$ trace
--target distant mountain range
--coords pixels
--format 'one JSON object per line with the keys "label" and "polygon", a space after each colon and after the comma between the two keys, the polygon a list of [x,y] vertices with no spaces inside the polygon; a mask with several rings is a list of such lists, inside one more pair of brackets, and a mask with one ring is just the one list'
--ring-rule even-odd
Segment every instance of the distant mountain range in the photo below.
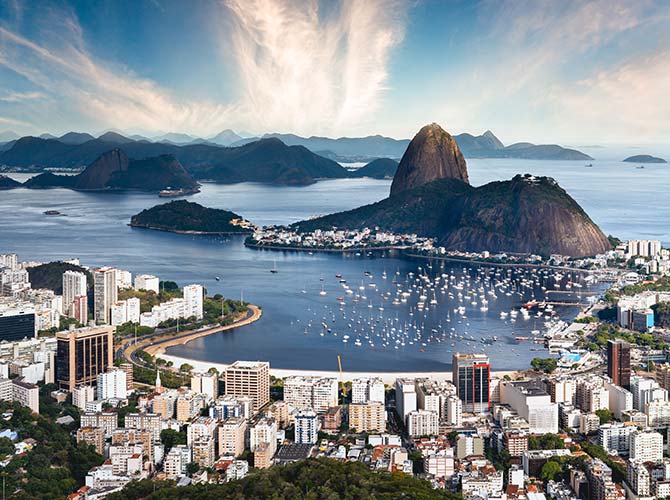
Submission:
{"label": "distant mountain range", "polygon": [[[47,160],[54,166],[86,165],[103,152],[93,141],[102,141],[117,144],[139,143],[144,145],[161,144],[176,146],[206,145],[216,147],[237,147],[246,145],[261,139],[276,138],[288,146],[302,146],[316,154],[339,162],[368,161],[378,158],[390,158],[399,159],[404,153],[410,141],[406,139],[395,139],[379,135],[355,138],[302,137],[297,135],[273,133],[257,137],[246,137],[228,129],[208,138],[200,138],[192,135],[172,132],[151,138],[139,135],[127,136],[115,130],[110,130],[96,138],[91,133],[71,132],[57,138],[47,133],[32,139],[51,140],[70,146],[87,146],[78,151],[69,151],[61,157],[57,145],[51,145],[49,149],[54,150],[53,158],[45,154],[42,147],[33,142],[30,146],[39,149],[33,153],[26,150],[26,137],[20,138],[10,131],[0,133],[0,164],[17,166],[38,165]],[[465,158],[510,158],[548,160],[591,160],[591,157],[579,151],[555,145],[539,145],[523,142],[505,146],[490,130],[479,136],[465,133],[453,136]],[[3,154],[12,150],[16,144],[23,142],[16,153],[7,155]],[[153,154],[163,154],[154,148]]]}

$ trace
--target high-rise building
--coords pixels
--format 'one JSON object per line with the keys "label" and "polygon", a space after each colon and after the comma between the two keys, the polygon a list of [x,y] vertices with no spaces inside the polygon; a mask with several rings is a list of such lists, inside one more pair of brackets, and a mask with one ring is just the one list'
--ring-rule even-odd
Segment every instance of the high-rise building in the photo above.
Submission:
{"label": "high-rise building", "polygon": [[218,396],[218,373],[194,373],[191,378],[191,389],[193,392],[205,395],[208,400],[216,399]]}
{"label": "high-rise building", "polygon": [[[75,308],[74,301],[79,296],[87,296],[87,278],[85,273],[69,270],[64,272],[62,277],[63,299],[63,313],[69,316],[74,316]],[[85,324],[86,321],[82,322]]]}
{"label": "high-rise building", "polygon": [[116,269],[112,267],[104,267],[95,270],[93,274],[94,278],[94,317],[97,324],[102,325],[110,324],[110,313],[112,305],[118,301],[116,278]]}
{"label": "high-rise building", "polygon": [[369,432],[373,431],[382,432],[386,431],[386,415],[384,403],[376,402],[370,402],[366,403],[353,403],[349,405],[349,427],[357,432]]}
{"label": "high-rise building", "polygon": [[37,334],[35,308],[30,304],[19,303],[6,306],[0,306],[0,341],[8,341],[21,340],[25,338],[34,338]]}
{"label": "high-rise building", "polygon": [[408,379],[402,378],[400,379],[396,379],[395,386],[396,411],[403,421],[404,422],[409,413],[417,409],[417,397],[415,383],[416,385],[415,379]]}
{"label": "high-rise building", "polygon": [[329,408],[337,405],[338,395],[337,379],[329,377],[303,376],[292,376],[284,378],[284,401],[296,409],[312,409],[319,413],[326,412]]}
{"label": "high-rise building", "polygon": [[237,361],[227,367],[224,374],[225,386],[225,394],[235,396],[249,396],[253,398],[253,411],[256,412],[270,402],[269,362]]}
{"label": "high-rise building", "polygon": [[624,341],[618,339],[616,340],[609,340],[607,346],[607,371],[608,375],[612,380],[614,384],[630,390],[631,367],[630,366],[630,344]]}
{"label": "high-rise building", "polygon": [[72,308],[72,317],[82,325],[88,325],[88,299],[87,295],[76,295],[73,301]]}
{"label": "high-rise building", "polygon": [[247,428],[247,424],[245,419],[241,417],[232,417],[225,420],[219,427],[218,437],[219,439],[219,455],[223,456],[226,455],[235,457],[239,456],[244,452],[245,446],[245,435]]}
{"label": "high-rise building", "polygon": [[133,297],[126,300],[126,305],[127,321],[133,323],[139,323],[140,319],[141,310],[140,309],[140,298]]}
{"label": "high-rise building", "polygon": [[487,355],[478,353],[472,354],[467,354],[455,353],[453,356],[452,366],[453,374],[453,382],[456,387],[458,396],[463,401],[463,411],[471,413],[480,413],[488,410],[490,402],[490,363]]}
{"label": "high-rise building", "polygon": [[658,462],[662,460],[664,448],[663,443],[663,437],[660,433],[648,430],[642,431],[637,430],[630,435],[630,459],[645,462]]}
{"label": "high-rise building", "polygon": [[437,435],[439,432],[439,418],[437,414],[433,412],[424,410],[416,410],[410,412],[407,416],[407,429],[409,437],[416,437]]}
{"label": "high-rise building", "polygon": [[126,372],[127,371],[115,368],[109,370],[106,372],[98,374],[97,379],[97,399],[101,400],[110,399],[126,399],[127,394]]}
{"label": "high-rise building", "polygon": [[272,458],[276,452],[277,444],[277,424],[274,418],[263,417],[250,429],[250,450],[255,453],[258,448],[264,445],[268,445],[267,456],[268,458]]}
{"label": "high-rise building", "polygon": [[379,378],[359,378],[352,381],[352,387],[351,391],[353,404],[373,402],[377,402],[384,403],[385,399],[385,387],[383,381]]}
{"label": "high-rise building", "polygon": [[70,391],[78,386],[96,384],[98,374],[106,372],[113,364],[113,337],[115,328],[110,326],[87,327],[56,333],[57,344],[56,357],[56,379],[59,386]]}
{"label": "high-rise building", "polygon": [[203,318],[203,301],[204,291],[202,285],[192,284],[183,287],[183,297],[185,302],[184,309],[184,318],[194,317],[199,320]]}
{"label": "high-rise building", "polygon": [[315,412],[310,409],[299,411],[295,416],[295,442],[298,444],[316,444],[318,438],[319,424],[319,420]]}

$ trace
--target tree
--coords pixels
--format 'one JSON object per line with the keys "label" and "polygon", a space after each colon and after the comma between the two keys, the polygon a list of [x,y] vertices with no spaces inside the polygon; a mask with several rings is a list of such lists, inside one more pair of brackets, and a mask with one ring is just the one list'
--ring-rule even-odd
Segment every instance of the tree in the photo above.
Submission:
{"label": "tree", "polygon": [[599,417],[601,426],[603,424],[604,424],[608,423],[614,419],[612,412],[608,409],[600,409],[595,412],[595,414]]}
{"label": "tree", "polygon": [[556,476],[562,473],[562,469],[559,463],[553,461],[549,461],[543,465],[541,471],[540,476],[543,481],[547,481],[554,480]]}
{"label": "tree", "polygon": [[187,474],[190,476],[196,473],[200,470],[200,465],[196,462],[191,462],[187,464],[186,469]]}
{"label": "tree", "polygon": [[557,367],[557,360],[553,358],[534,358],[531,362],[531,366],[538,371],[543,371],[546,373],[550,373],[554,371]]}
{"label": "tree", "polygon": [[193,370],[194,367],[191,364],[187,363],[183,363],[180,367],[180,371],[183,372],[187,373]]}
{"label": "tree", "polygon": [[165,453],[167,453],[170,449],[176,445],[185,445],[187,442],[187,437],[185,433],[176,431],[172,429],[166,429],[161,431],[160,436],[161,443],[165,445]]}

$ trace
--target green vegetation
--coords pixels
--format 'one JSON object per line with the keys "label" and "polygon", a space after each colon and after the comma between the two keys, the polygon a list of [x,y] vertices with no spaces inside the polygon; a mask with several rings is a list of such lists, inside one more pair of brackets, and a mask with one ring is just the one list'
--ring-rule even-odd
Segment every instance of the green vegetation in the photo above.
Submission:
{"label": "green vegetation", "polygon": [[210,234],[241,233],[250,233],[252,229],[231,223],[236,219],[243,219],[239,215],[229,211],[204,207],[196,203],[189,202],[185,200],[177,200],[171,202],[146,209],[131,218],[130,226],[178,232],[192,232]]}
{"label": "green vegetation", "polygon": [[670,302],[661,302],[651,307],[654,312],[654,322],[655,326],[663,328],[670,328]]}
{"label": "green vegetation", "polygon": [[[168,388],[178,388],[190,384],[190,378],[186,375],[181,375],[169,370],[161,370],[160,373],[162,386]],[[152,360],[148,367],[133,366],[133,376],[135,381],[153,386],[156,380],[156,373],[155,365]]]}
{"label": "green vegetation", "polygon": [[52,290],[57,294],[62,294],[63,290],[62,287],[63,273],[70,270],[84,273],[87,277],[87,288],[90,293],[93,282],[93,278],[91,273],[82,267],[69,263],[56,261],[32,267],[27,269],[32,288],[36,289],[40,288],[44,288]]}
{"label": "green vegetation", "polygon": [[581,443],[582,449],[592,457],[597,458],[601,460],[612,469],[612,477],[615,482],[622,482],[626,477],[626,471],[625,466],[611,458],[605,450],[605,449],[598,445],[593,444],[587,441]]}
{"label": "green vegetation", "polygon": [[207,500],[218,498],[233,500],[253,499],[257,500],[272,499],[310,500],[353,499],[394,500],[400,499],[415,500],[455,500],[462,497],[432,488],[429,482],[400,473],[373,472],[360,462],[341,462],[328,459],[307,459],[283,466],[276,466],[253,473],[241,480],[222,485],[197,485],[179,488],[175,488],[172,483],[143,481],[130,483],[123,491],[108,496],[107,500]]}
{"label": "green vegetation", "polygon": [[600,324],[591,343],[586,344],[590,351],[597,351],[603,348],[607,345],[608,340],[622,339],[632,344],[636,344],[640,346],[645,346],[654,349],[664,349],[669,346],[662,337],[655,336],[650,333],[645,333],[633,332],[621,329],[616,326],[608,324]]}
{"label": "green vegetation", "polygon": [[554,371],[557,367],[557,360],[554,358],[533,358],[531,361],[531,365],[533,369],[538,371],[542,371],[548,374]]}
{"label": "green vegetation", "polygon": [[598,322],[598,318],[591,316],[584,316],[579,318],[576,318],[572,321],[575,323],[585,324],[596,323]]}
{"label": "green vegetation", "polygon": [[616,303],[619,297],[634,295],[646,291],[666,292],[670,291],[670,277],[661,277],[655,281],[639,283],[631,285],[628,285],[620,289],[615,287],[610,288],[605,294],[605,299],[612,303]]}
{"label": "green vegetation", "polygon": [[562,473],[562,469],[561,465],[557,462],[553,461],[549,461],[544,464],[541,470],[540,476],[543,481],[555,480],[556,476]]}
{"label": "green vegetation", "polygon": [[[48,416],[32,414],[29,409],[17,403],[0,402],[0,411],[13,410],[13,415],[8,421],[0,420],[0,429],[11,429],[17,431],[21,440],[31,438],[36,441],[35,447],[22,456],[15,456],[3,471],[6,478],[6,492],[15,492],[11,497],[23,500],[50,500],[63,499],[83,484],[85,476],[89,469],[103,462],[103,457],[97,454],[92,447],[84,444],[78,445],[70,432],[74,427],[70,428],[56,424],[53,416],[60,414],[63,408],[54,402],[43,400],[47,406],[42,408]],[[7,447],[5,442],[3,447],[2,453]]]}
{"label": "green vegetation", "polygon": [[563,438],[558,435],[554,434],[546,434],[538,436],[529,436],[529,444],[528,446],[529,450],[552,449],[561,449],[565,448],[565,444]]}
{"label": "green vegetation", "polygon": [[187,445],[187,436],[186,432],[179,432],[172,429],[166,429],[161,431],[160,435],[160,439],[161,443],[165,446],[165,453],[167,454],[172,447],[176,445]]}
{"label": "green vegetation", "polygon": [[614,417],[612,413],[609,409],[600,409],[595,412],[595,414],[599,417],[601,426],[603,424],[605,424],[611,422],[614,418]]}

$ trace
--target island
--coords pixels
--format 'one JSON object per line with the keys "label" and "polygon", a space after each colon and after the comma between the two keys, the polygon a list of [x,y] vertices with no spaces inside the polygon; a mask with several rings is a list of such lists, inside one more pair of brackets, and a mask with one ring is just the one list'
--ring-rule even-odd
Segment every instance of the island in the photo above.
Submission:
{"label": "island", "polygon": [[398,166],[398,162],[389,158],[378,158],[368,163],[362,167],[350,173],[352,177],[367,177],[377,179],[392,179],[396,172]]}
{"label": "island", "polygon": [[21,187],[21,183],[7,176],[3,175],[0,174],[0,190],[6,190]]}
{"label": "island", "polygon": [[251,223],[239,215],[227,210],[208,208],[196,203],[183,200],[177,200],[146,209],[132,217],[129,226],[134,227],[158,230],[184,234],[211,235],[238,234],[246,234],[251,233],[256,229]]}
{"label": "island", "polygon": [[636,163],[668,163],[665,159],[658,157],[651,156],[651,155],[644,154],[642,155],[637,155],[631,156],[623,160],[623,162]]}

